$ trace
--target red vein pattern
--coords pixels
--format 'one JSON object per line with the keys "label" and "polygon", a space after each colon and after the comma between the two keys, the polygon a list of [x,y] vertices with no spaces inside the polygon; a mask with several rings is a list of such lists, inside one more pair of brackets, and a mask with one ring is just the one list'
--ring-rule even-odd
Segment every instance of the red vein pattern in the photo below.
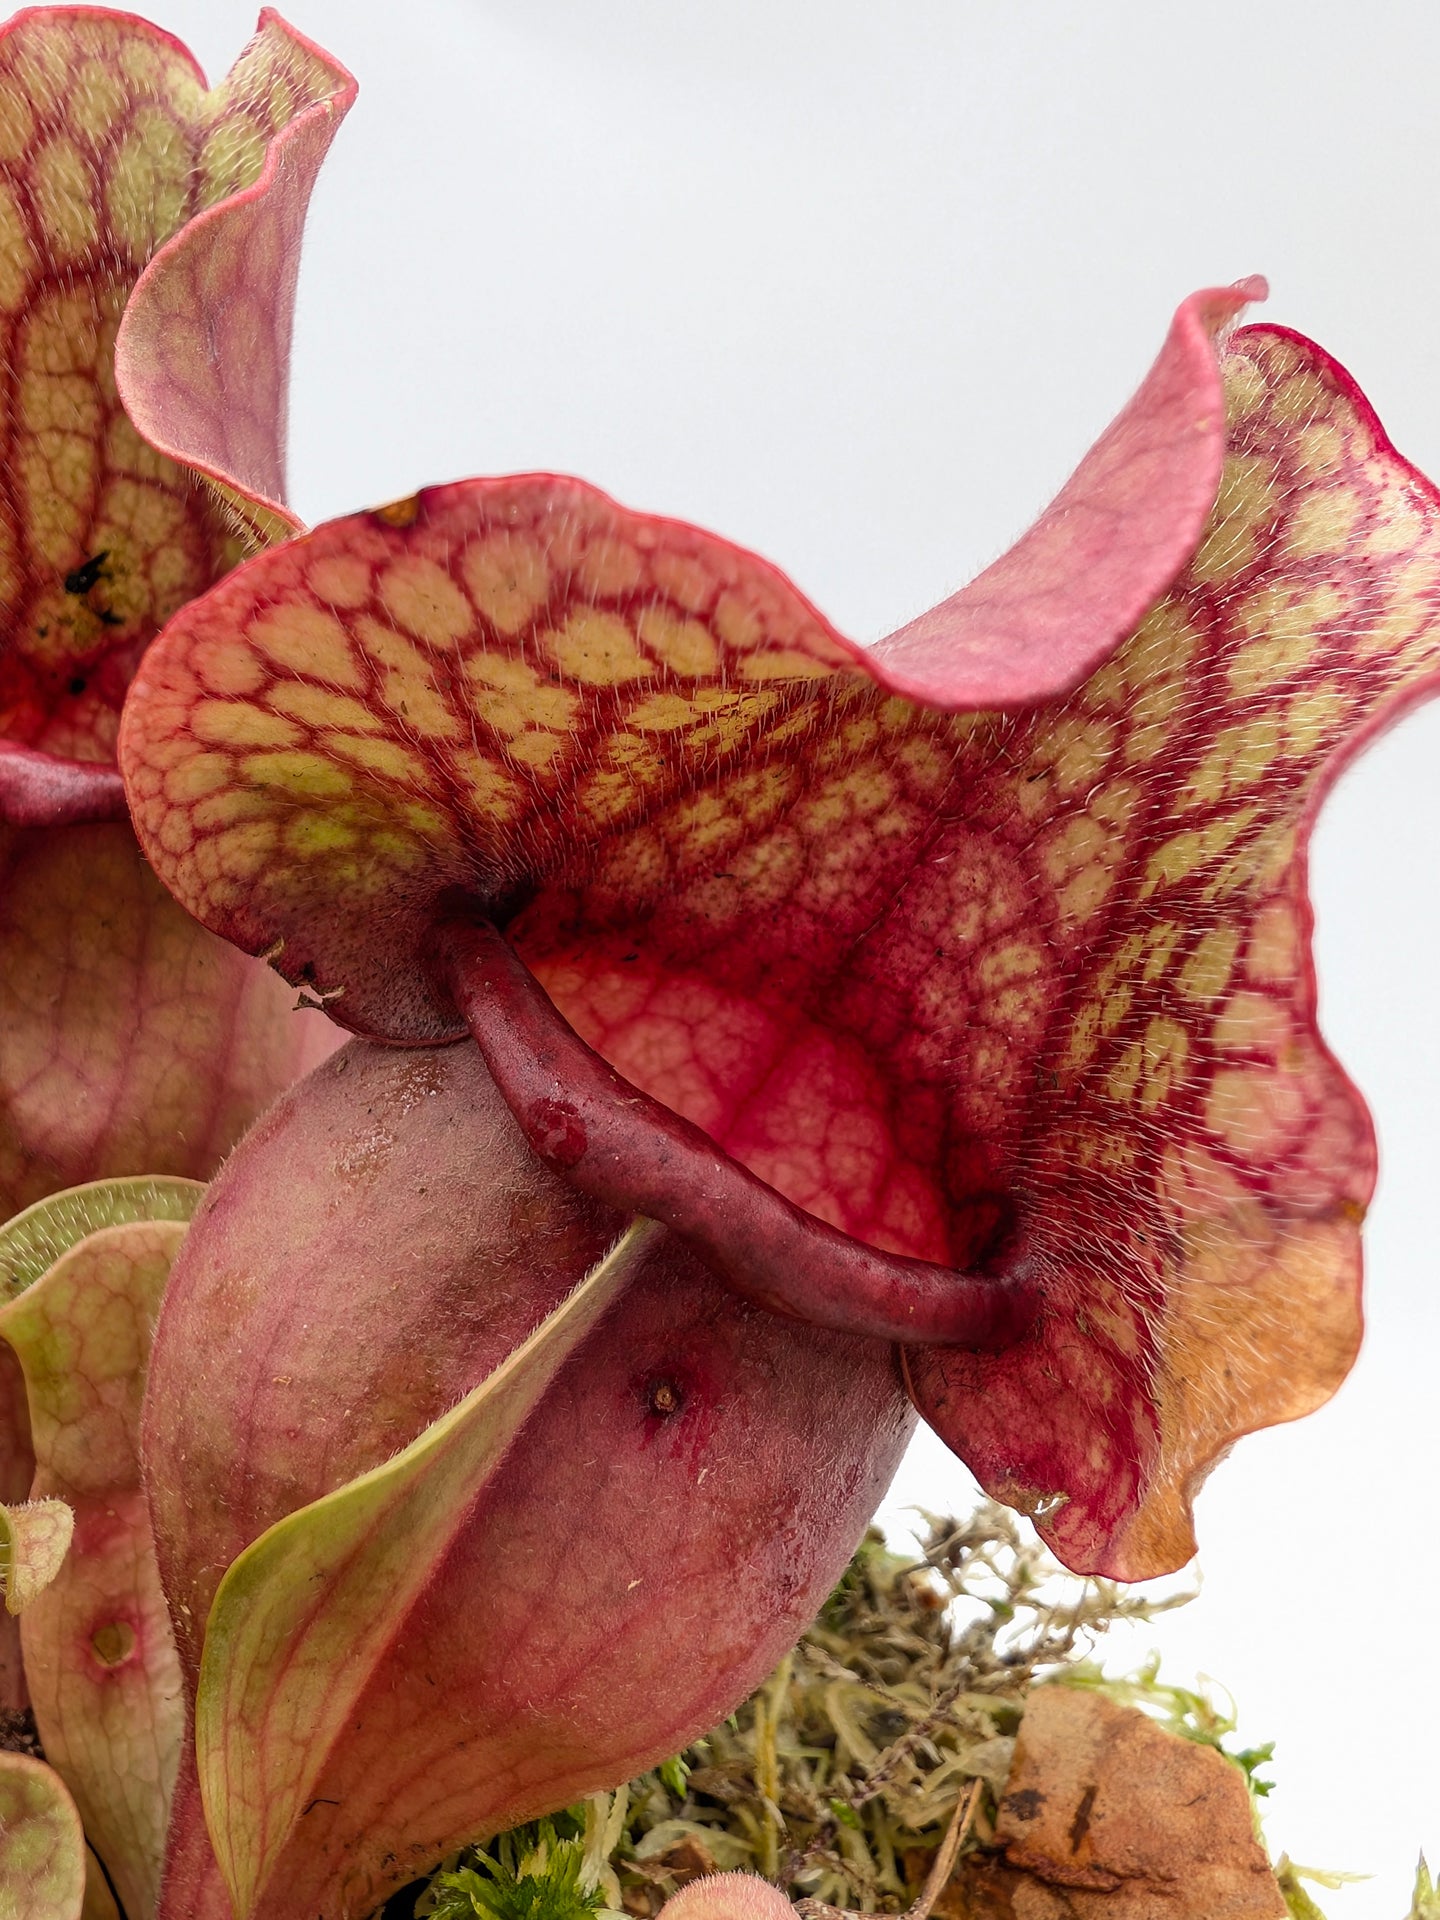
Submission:
{"label": "red vein pattern", "polygon": [[[171,1276],[152,1354],[141,1436],[160,1567],[190,1687],[206,1658],[207,1792],[222,1858],[260,1888],[254,1920],[372,1914],[390,1893],[471,1837],[538,1816],[653,1766],[719,1720],[763,1679],[830,1592],[914,1430],[893,1347],[784,1320],[740,1300],[668,1233],[649,1243],[620,1297],[553,1378],[496,1465],[433,1509],[445,1518],[443,1545],[390,1509],[371,1512],[372,1546],[409,1554],[406,1579],[355,1580],[355,1539],[314,1506],[288,1533],[313,1548],[315,1570],[279,1584],[304,1597],[308,1621],[369,1662],[342,1718],[276,1706],[280,1684],[325,1687],[329,1664],[282,1631],[250,1637],[248,1583],[212,1612],[226,1567],[274,1525],[381,1465],[492,1375],[607,1251],[622,1224],[535,1160],[472,1046],[413,1051],[353,1043],[270,1107],[209,1189]],[[217,1920],[230,1913],[187,1760],[181,1764],[162,1920]],[[234,1704],[245,1762],[216,1737],[216,1696]],[[361,1635],[343,1617],[358,1607],[369,1624]]]}
{"label": "red vein pattern", "polygon": [[[138,277],[161,248],[130,324],[134,385],[160,420],[166,447],[186,457],[185,430],[194,431],[203,463],[222,478],[276,493],[283,484],[284,396],[295,259],[306,194],[333,127],[354,93],[350,78],[270,13],[227,81],[210,93],[186,49],[142,20],[105,9],[42,8],[23,11],[0,31],[0,431],[0,736],[71,758],[109,759],[123,695],[139,652],[173,611],[224,573],[246,547],[235,488],[219,499],[140,438],[121,407],[113,368],[116,333]],[[229,473],[192,397],[199,372],[185,359],[190,389],[154,390],[176,374],[186,343],[170,292],[188,274],[189,325],[222,335],[210,347],[241,357],[226,388]],[[163,360],[145,350],[161,327],[172,345]],[[248,404],[235,406],[234,378],[242,369]],[[271,529],[276,515],[262,503],[253,517]]]}
{"label": "red vein pattern", "polygon": [[1365,1112],[1316,1033],[1302,846],[1318,798],[1348,752],[1434,682],[1440,543],[1434,495],[1394,453],[1349,378],[1308,341],[1254,328],[1225,350],[1229,446],[1219,498],[1198,552],[1132,637],[1073,693],[1025,711],[948,713],[903,699],[773,569],[705,534],[628,513],[573,480],[473,481],[329,526],[249,564],[178,618],[146,659],[127,711],[121,757],[139,833],[158,870],[192,912],[307,987],[353,1029],[418,1043],[459,1028],[435,961],[432,928],[457,890],[497,919],[563,1014],[605,1059],[801,1207],[877,1247],[951,1267],[1037,1274],[1046,1306],[1032,1335],[998,1357],[930,1347],[908,1356],[916,1403],[989,1486],[1034,1513],[1070,1565],[1139,1577],[1188,1558],[1193,1487],[1235,1434],[1312,1408],[1343,1377],[1358,1338],[1358,1232],[1375,1160]]}
{"label": "red vein pattern", "polygon": [[[289,318],[304,196],[324,145],[354,91],[348,76],[269,12],[229,78],[211,93],[186,49],[142,20],[104,8],[27,9],[0,28],[0,701],[0,1216],[56,1189],[98,1176],[157,1170],[207,1175],[256,1111],[321,1042],[293,1022],[284,994],[186,919],[156,884],[131,835],[113,752],[120,708],[135,662],[163,620],[227,569],[271,511],[243,487],[280,478]],[[232,414],[235,464],[222,499],[139,438],[118,401],[113,356],[118,323],[166,309],[165,287],[188,271],[198,324],[222,354],[242,354],[255,404]],[[265,266],[276,269],[260,297],[235,298],[235,279]],[[164,275],[131,298],[147,260]]]}

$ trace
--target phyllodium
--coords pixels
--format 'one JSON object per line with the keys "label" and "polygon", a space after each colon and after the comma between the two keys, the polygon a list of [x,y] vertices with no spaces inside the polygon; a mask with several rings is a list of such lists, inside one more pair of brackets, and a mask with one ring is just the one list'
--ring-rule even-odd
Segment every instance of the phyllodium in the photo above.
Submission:
{"label": "phyllodium", "polygon": [[[552,474],[458,482],[303,532],[282,505],[279,420],[236,373],[254,338],[283,339],[307,185],[348,94],[339,70],[268,14],[236,75],[265,69],[264,111],[285,126],[232,197],[180,211],[95,358],[130,465],[199,475],[184,512],[216,512],[237,543],[169,596],[114,669],[123,795],[147,870],[221,951],[260,960],[355,1038],[274,1102],[205,1191],[169,1161],[33,1206],[0,1235],[12,1341],[35,1411],[65,1328],[76,1368],[106,1379],[124,1414],[89,1430],[69,1402],[37,1425],[36,1496],[81,1516],[57,1572],[53,1505],[17,1527],[50,1579],[22,1617],[44,1743],[133,1918],[297,1920],[365,1913],[460,1843],[630,1778],[725,1716],[804,1629],[878,1502],[918,1414],[1075,1569],[1144,1578],[1188,1559],[1195,1487],[1239,1434],[1317,1406],[1343,1379],[1359,1340],[1359,1231],[1375,1168],[1365,1108],[1317,1033],[1304,856],[1315,808],[1348,756],[1434,683],[1440,536],[1435,491],[1395,453],[1348,374],[1299,334],[1235,322],[1259,281],[1188,299],[1138,392],[1030,533],[966,589],[872,648],[856,647],[767,561]],[[44,131],[10,162],[16,205],[55,205],[60,112],[89,114],[96,180],[132,179],[139,109],[92,73],[96,35],[174,61],[173,43],[126,17],[49,9],[11,26],[50,47]],[[216,100],[256,97],[188,92],[154,181],[202,179]],[[82,1527],[85,1497],[126,1503],[123,1542]],[[116,1754],[144,1748],[144,1786],[116,1788]],[[57,600],[38,546],[31,608]],[[46,771],[79,818],[78,773]]]}

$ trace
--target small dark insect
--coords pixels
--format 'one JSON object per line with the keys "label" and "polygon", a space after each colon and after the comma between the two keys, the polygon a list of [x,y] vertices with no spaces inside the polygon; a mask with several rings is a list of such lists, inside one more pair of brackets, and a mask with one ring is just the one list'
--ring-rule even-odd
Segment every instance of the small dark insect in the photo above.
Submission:
{"label": "small dark insect", "polygon": [[109,550],[104,550],[96,554],[64,577],[64,590],[68,595],[81,596],[86,594],[101,580],[104,563],[109,557]]}
{"label": "small dark insect", "polygon": [[70,695],[77,697],[85,692],[88,682],[85,677],[76,675],[68,682],[68,691]]}

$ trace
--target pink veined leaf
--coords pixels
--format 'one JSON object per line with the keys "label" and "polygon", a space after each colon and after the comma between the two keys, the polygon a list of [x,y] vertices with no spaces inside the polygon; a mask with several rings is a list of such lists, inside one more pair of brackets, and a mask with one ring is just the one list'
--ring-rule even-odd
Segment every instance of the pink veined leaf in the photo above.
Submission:
{"label": "pink veined leaf", "polygon": [[159,1175],[206,1176],[276,1091],[334,1045],[334,1031],[312,1014],[293,1016],[292,1001],[264,971],[200,930],[170,901],[142,856],[128,827],[99,825],[28,832],[0,829],[0,1216],[89,1177],[113,1177],[149,1167]]}
{"label": "pink veined leaf", "polygon": [[344,1742],[354,1747],[354,1723],[377,1674],[430,1598],[435,1574],[467,1529],[470,1513],[559,1373],[619,1296],[664,1232],[651,1222],[636,1222],[576,1289],[460,1403],[430,1425],[406,1448],[348,1484],[280,1520],[235,1559],[220,1582],[207,1622],[195,1710],[197,1761],[209,1830],[237,1912],[246,1916],[265,1908],[306,1915],[334,1882],[357,1864],[342,1847],[317,1875],[311,1863],[317,1850],[301,1827]]}
{"label": "pink veined leaf", "polygon": [[266,7],[261,13],[258,34],[226,82],[228,112],[240,105],[257,120],[269,114],[274,137],[252,142],[260,170],[248,156],[234,191],[201,211],[158,251],[140,276],[121,321],[115,351],[117,388],[127,413],[144,440],[177,463],[206,475],[263,544],[301,527],[286,501],[284,460],[290,347],[299,256],[310,195],[336,128],[356,97],[356,82],[334,60]]}
{"label": "pink veined leaf", "polygon": [[[168,35],[129,14],[73,6],[23,10],[0,30],[0,241],[7,264],[0,285],[10,374],[5,425],[13,485],[0,512],[5,535],[0,573],[0,738],[82,761],[110,759],[119,707],[138,653],[175,609],[227,570],[246,543],[235,526],[289,534],[297,524],[282,503],[285,395],[296,264],[306,198],[330,135],[355,94],[351,77],[269,11],[227,81],[210,93],[190,54]],[[116,335],[135,291],[124,330],[127,397],[167,458],[147,447],[122,409],[116,383]],[[219,497],[194,485],[192,465],[219,483]]]}
{"label": "pink veined leaf", "polygon": [[103,1861],[129,1920],[154,1916],[169,1804],[182,1738],[185,1711],[176,1652],[159,1580],[139,1472],[138,1428],[151,1332],[175,1251],[203,1189],[194,1182],[135,1179],[98,1184],[51,1197],[0,1229],[0,1338],[21,1362],[28,1391],[36,1464],[32,1501],[73,1514],[74,1538],[42,1590],[27,1600],[20,1626],[33,1709],[45,1753],[76,1799],[90,1843]]}
{"label": "pink veined leaf", "polygon": [[[1020,711],[958,712],[903,699],[767,565],[695,530],[630,514],[577,482],[544,478],[468,483],[327,526],[246,566],[177,618],[145,661],[124,719],[122,766],[146,851],[186,906],[362,1030],[415,1043],[454,1035],[463,1009],[491,1055],[516,1038],[519,1001],[491,993],[446,920],[488,915],[554,1003],[550,1040],[601,1055],[614,1103],[648,1095],[621,1162],[587,1161],[589,1132],[541,1073],[507,1087],[534,1147],[611,1206],[668,1185],[672,1220],[728,1278],[763,1263],[773,1220],[806,1214],[888,1256],[889,1313],[919,1407],[992,1489],[1032,1512],[1069,1565],[1138,1577],[1189,1557],[1194,1486],[1239,1432],[1311,1409],[1343,1378],[1358,1340],[1359,1225],[1374,1176],[1365,1110],[1317,1034],[1302,850],[1320,796],[1357,745],[1434,685],[1440,542],[1433,491],[1395,453],[1348,376],[1307,340],[1252,328],[1225,347],[1227,466],[1200,548],[1128,640],[1072,692]],[[1038,1293],[1030,1331],[999,1353],[912,1342],[913,1262]],[[673,1155],[684,1122],[715,1148],[705,1179]],[[727,1223],[733,1260],[700,1216]]]}
{"label": "pink veined leaf", "polygon": [[[230,1920],[224,1878],[208,1844],[197,1782],[203,1776],[211,1831],[244,1920],[331,1920],[366,1911],[473,1836],[551,1811],[654,1765],[725,1716],[768,1672],[830,1592],[903,1452],[913,1421],[891,1347],[798,1325],[740,1301],[667,1234],[650,1244],[620,1295],[563,1362],[553,1344],[567,1296],[625,1227],[536,1161],[471,1046],[415,1052],[354,1042],[274,1105],[210,1188],[172,1273],[155,1342],[144,1419],[144,1453],[158,1557],[196,1710],[199,1760],[182,1762],[161,1911],[165,1920]],[[516,1391],[517,1348],[543,1323],[514,1422],[466,1461],[448,1417],[459,1401],[477,1416]]]}
{"label": "pink veined leaf", "polygon": [[63,758],[0,739],[0,821],[14,827],[64,826],[126,820],[128,815],[121,779],[115,767],[90,760]]}
{"label": "pink veined leaf", "polygon": [[71,1544],[74,1514],[62,1499],[44,1497],[0,1508],[0,1582],[7,1614],[18,1615],[34,1602],[58,1574]]}
{"label": "pink veined leaf", "polygon": [[[225,571],[261,531],[295,524],[280,514],[286,351],[305,195],[329,135],[354,93],[351,78],[270,12],[228,79],[209,93],[191,56],[168,35],[129,14],[83,6],[25,9],[0,28],[0,304],[6,381],[1,401],[10,483],[0,507],[0,1216],[86,1178],[145,1171],[205,1175],[266,1098],[330,1043],[319,1023],[294,1024],[283,994],[177,913],[135,848],[113,753],[120,706],[136,661],[164,619]],[[142,336],[183,278],[195,323],[223,360],[210,371],[226,392],[238,376],[226,355],[243,354],[249,409],[230,409],[232,466],[223,470],[192,384],[167,413],[161,368],[147,359]],[[182,459],[188,422],[219,493],[142,441],[119,403],[114,362],[115,336],[141,277],[133,363],[149,394],[145,423]],[[173,315],[164,330],[178,350],[185,329]]]}
{"label": "pink veined leaf", "polygon": [[1224,452],[1224,400],[1212,340],[1251,301],[1267,298],[1267,283],[1259,276],[1193,296],[1179,311],[1160,356],[1136,395],[1098,442],[1039,521],[1010,550],[958,593],[876,644],[871,657],[882,665],[885,686],[925,705],[972,708],[1026,705],[1067,693],[1103,663],[1167,589],[1194,551],[1216,498]]}
{"label": "pink veined leaf", "polygon": [[43,1763],[24,1755],[0,1751],[0,1910],[26,1920],[81,1920],[85,1899],[86,1863],[84,1839],[79,1815],[59,1776]]}

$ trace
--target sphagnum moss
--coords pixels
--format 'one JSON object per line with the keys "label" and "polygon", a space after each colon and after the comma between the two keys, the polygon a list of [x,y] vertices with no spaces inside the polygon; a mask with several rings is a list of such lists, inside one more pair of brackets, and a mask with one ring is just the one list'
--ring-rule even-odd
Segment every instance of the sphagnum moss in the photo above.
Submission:
{"label": "sphagnum moss", "polygon": [[[1133,1594],[1113,1582],[1066,1576],[1003,1506],[986,1503],[964,1521],[929,1517],[921,1560],[897,1557],[872,1528],[812,1628],[761,1689],[728,1720],[682,1754],[617,1791],[472,1847],[390,1903],[385,1920],[649,1920],[677,1887],[700,1873],[743,1868],[770,1878],[792,1896],[865,1911],[896,1913],[914,1900],[960,1797],[975,1779],[983,1786],[963,1847],[972,1854],[993,1844],[995,1803],[1010,1769],[1016,1731],[1031,1687],[1054,1684],[1099,1688],[1123,1704],[1139,1706],[1180,1736],[1218,1749],[1242,1770],[1256,1806],[1270,1786],[1260,1773],[1271,1748],[1233,1749],[1234,1712],[1213,1696],[1162,1683],[1157,1659],[1126,1680],[1106,1679],[1090,1653],[1108,1628],[1120,1621],[1151,1618],[1192,1598],[1186,1589],[1157,1599]],[[1312,1875],[1282,1859],[1276,1872],[1294,1920],[1324,1920],[1304,1882],[1338,1885],[1338,1876]],[[1410,1920],[1440,1920],[1424,1867]],[[962,1909],[943,1895],[936,1912],[963,1920]]]}

